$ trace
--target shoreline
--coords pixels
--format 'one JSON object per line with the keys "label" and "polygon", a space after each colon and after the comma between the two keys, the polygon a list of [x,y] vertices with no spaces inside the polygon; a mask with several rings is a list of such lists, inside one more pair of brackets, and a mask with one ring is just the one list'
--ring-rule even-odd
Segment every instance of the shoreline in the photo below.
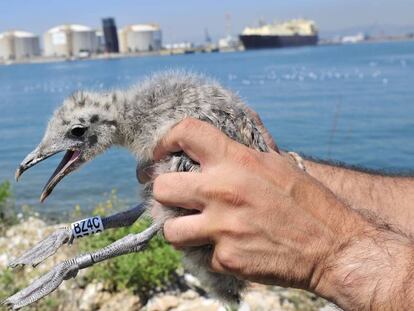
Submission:
{"label": "shoreline", "polygon": [[[113,53],[95,54],[85,58],[73,57],[68,58],[62,57],[46,57],[40,56],[35,58],[18,60],[0,61],[0,66],[8,66],[24,64],[41,64],[67,62],[84,61],[107,60],[113,60],[129,58],[135,58],[163,56],[187,55],[203,53],[203,54],[218,53],[230,53],[252,51],[250,50],[245,50],[242,46],[235,48],[229,48],[223,49],[203,47],[188,49],[180,49],[140,52],[124,54],[118,53]],[[414,41],[414,37],[402,36],[403,37],[381,38],[371,38],[355,43],[347,43],[337,42],[330,40],[322,40],[314,47],[325,46],[346,46],[362,44],[390,43],[407,42]],[[291,49],[296,47],[289,47],[285,48],[274,48],[274,50],[287,49]],[[266,50],[273,50],[270,48]]]}
{"label": "shoreline", "polygon": [[7,66],[23,64],[34,64],[55,63],[62,62],[83,61],[106,60],[118,59],[131,58],[152,57],[157,56],[166,56],[187,55],[199,53],[205,54],[214,53],[224,53],[241,52],[245,50],[241,48],[211,49],[203,47],[203,48],[184,49],[164,50],[149,52],[140,52],[124,54],[120,53],[99,54],[95,54],[85,58],[73,57],[68,58],[64,57],[46,57],[40,56],[35,58],[18,60],[0,61],[0,66]]}

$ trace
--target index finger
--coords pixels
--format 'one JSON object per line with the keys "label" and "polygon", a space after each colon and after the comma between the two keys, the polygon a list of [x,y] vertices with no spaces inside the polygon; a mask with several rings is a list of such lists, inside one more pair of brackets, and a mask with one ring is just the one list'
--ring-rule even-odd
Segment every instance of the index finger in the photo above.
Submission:
{"label": "index finger", "polygon": [[206,122],[191,118],[187,118],[179,123],[169,131],[163,139],[159,142],[154,151],[154,160],[158,161],[167,156],[168,154],[180,151],[184,151],[190,158],[202,165],[208,162],[215,162],[222,158],[227,144],[230,140],[226,135],[216,128]]}

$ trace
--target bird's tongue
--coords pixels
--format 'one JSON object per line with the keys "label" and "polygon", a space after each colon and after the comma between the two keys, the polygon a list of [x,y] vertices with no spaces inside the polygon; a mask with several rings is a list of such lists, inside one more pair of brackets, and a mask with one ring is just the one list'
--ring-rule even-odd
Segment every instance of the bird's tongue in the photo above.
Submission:
{"label": "bird's tongue", "polygon": [[61,172],[63,172],[75,161],[79,158],[80,154],[80,152],[78,151],[74,151],[68,150],[65,154],[63,158],[56,169],[51,178],[53,178],[53,177]]}
{"label": "bird's tongue", "polygon": [[52,175],[45,186],[41,195],[40,201],[43,202],[50,194],[61,179],[66,175],[67,171],[67,170],[72,164],[78,160],[81,154],[81,152],[76,150],[77,151],[74,151],[68,150]]}

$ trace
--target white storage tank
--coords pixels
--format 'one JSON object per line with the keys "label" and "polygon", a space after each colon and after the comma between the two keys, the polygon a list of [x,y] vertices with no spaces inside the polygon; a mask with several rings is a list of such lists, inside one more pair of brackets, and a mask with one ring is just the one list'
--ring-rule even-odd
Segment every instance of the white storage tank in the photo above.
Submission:
{"label": "white storage tank", "polygon": [[124,27],[119,33],[120,49],[121,53],[126,53],[143,52],[150,51],[160,51],[162,44],[162,35],[161,30],[159,26],[154,24],[137,24]]}
{"label": "white storage tank", "polygon": [[21,31],[8,31],[10,32],[0,33],[0,59],[4,61],[7,60],[17,60],[26,59],[40,55],[39,37],[29,32]]}
{"label": "white storage tank", "polygon": [[96,31],[86,26],[74,24],[70,24],[68,25],[62,25],[49,29],[44,36],[44,42],[45,56],[54,57],[78,57],[86,53],[91,54],[98,52],[98,42],[96,34]]}

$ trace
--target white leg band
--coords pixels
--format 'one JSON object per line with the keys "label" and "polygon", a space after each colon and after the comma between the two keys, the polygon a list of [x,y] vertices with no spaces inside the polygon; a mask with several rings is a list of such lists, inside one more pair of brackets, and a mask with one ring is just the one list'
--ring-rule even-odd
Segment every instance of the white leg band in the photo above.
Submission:
{"label": "white leg band", "polygon": [[104,227],[100,216],[96,216],[94,217],[87,218],[73,223],[70,225],[72,232],[74,238],[79,238],[90,235],[100,232],[104,231]]}

